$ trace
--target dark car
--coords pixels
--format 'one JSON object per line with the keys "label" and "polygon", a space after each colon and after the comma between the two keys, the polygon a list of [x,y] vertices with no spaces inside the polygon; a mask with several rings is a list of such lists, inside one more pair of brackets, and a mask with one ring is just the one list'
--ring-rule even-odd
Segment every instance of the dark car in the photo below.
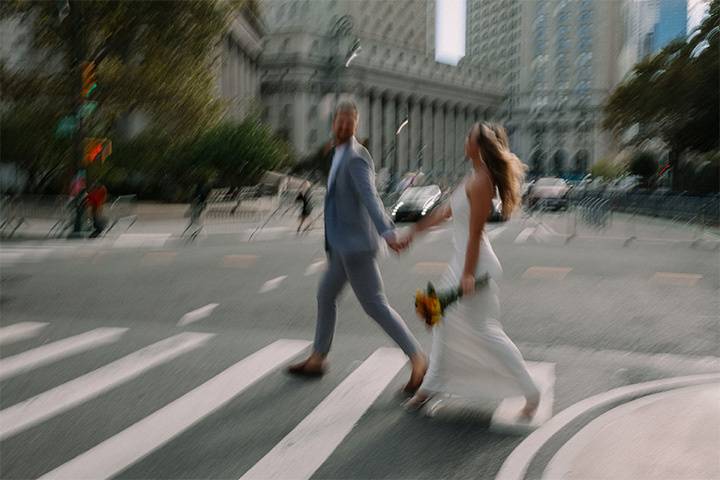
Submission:
{"label": "dark car", "polygon": [[545,210],[559,210],[568,208],[568,195],[570,188],[568,184],[561,178],[549,177],[545,177],[539,179],[531,186],[527,195],[527,205],[529,209],[541,208]]}
{"label": "dark car", "polygon": [[430,186],[412,187],[405,190],[391,210],[391,214],[393,221],[400,222],[409,222],[416,221],[428,214],[439,204],[442,194],[441,189],[436,185],[428,185]]}
{"label": "dark car", "polygon": [[507,220],[502,213],[502,201],[497,193],[496,196],[492,200],[491,212],[488,219],[489,222],[503,222]]}

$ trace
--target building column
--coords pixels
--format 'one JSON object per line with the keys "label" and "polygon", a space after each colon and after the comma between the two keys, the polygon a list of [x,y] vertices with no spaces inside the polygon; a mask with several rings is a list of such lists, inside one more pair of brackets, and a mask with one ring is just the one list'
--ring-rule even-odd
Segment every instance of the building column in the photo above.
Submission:
{"label": "building column", "polygon": [[435,168],[444,176],[447,172],[447,165],[445,157],[445,134],[447,131],[447,124],[446,117],[447,105],[443,103],[438,106],[438,117],[437,130],[435,133],[435,137],[438,141],[437,148],[438,155],[437,156],[437,162]]}
{"label": "building column", "polygon": [[383,133],[382,156],[382,166],[387,167],[394,172],[396,155],[395,134],[396,124],[395,120],[396,114],[396,100],[394,96],[385,96],[383,104]]}
{"label": "building column", "polygon": [[454,174],[454,166],[455,162],[454,153],[454,121],[455,117],[454,108],[449,105],[445,105],[445,132],[443,141],[444,147],[445,171]]}
{"label": "building column", "polygon": [[372,121],[371,123],[370,146],[370,151],[376,165],[380,168],[382,160],[382,100],[376,92],[372,92],[370,99]]}
{"label": "building column", "polygon": [[410,126],[409,167],[410,170],[417,170],[418,164],[418,154],[421,147],[422,127],[422,118],[420,109],[420,105],[417,98],[412,98],[410,105]]}
{"label": "building column", "polygon": [[296,152],[302,154],[306,153],[307,147],[308,121],[306,121],[308,114],[308,102],[307,93],[303,92],[294,92],[293,113],[293,121],[292,142],[295,148]]}
{"label": "building column", "polygon": [[359,112],[359,123],[357,136],[359,140],[363,141],[370,136],[371,119],[370,118],[370,105],[369,96],[364,92],[358,92],[356,95]]}
{"label": "building column", "polygon": [[401,124],[406,118],[409,122],[395,138],[397,154],[397,172],[400,176],[406,172],[409,161],[408,142],[411,128],[408,110],[408,99],[404,96],[398,96],[395,132]]}

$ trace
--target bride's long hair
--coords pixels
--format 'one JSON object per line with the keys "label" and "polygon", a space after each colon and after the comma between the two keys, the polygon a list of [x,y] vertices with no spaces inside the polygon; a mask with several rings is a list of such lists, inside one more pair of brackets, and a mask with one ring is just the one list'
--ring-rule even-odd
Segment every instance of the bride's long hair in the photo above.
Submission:
{"label": "bride's long hair", "polygon": [[502,214],[504,218],[509,219],[511,214],[521,205],[521,190],[527,168],[510,149],[508,136],[505,128],[497,124],[483,122],[479,124],[477,142],[481,157],[490,171],[494,183],[498,190],[502,204]]}

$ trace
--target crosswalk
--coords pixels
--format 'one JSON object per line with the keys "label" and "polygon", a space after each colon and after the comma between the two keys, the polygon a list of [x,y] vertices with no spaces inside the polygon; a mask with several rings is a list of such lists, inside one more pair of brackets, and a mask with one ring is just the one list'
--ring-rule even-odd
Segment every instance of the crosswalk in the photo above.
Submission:
{"label": "crosswalk", "polygon": [[[309,350],[311,343],[305,340],[279,339],[242,356],[240,360],[173,399],[156,407],[142,418],[111,433],[89,448],[74,452],[39,476],[48,479],[111,478],[135,465],[210,416]],[[361,420],[407,364],[407,358],[399,349],[380,347],[364,359],[352,363],[351,368],[331,391],[303,418],[297,418],[288,433],[261,457],[237,470],[237,479],[273,478],[309,479],[333,454],[350,433],[362,427]],[[62,414],[74,416],[83,414],[83,405],[102,395],[112,396],[114,391],[155,369],[201,349],[212,349],[217,338],[214,334],[185,331],[157,341],[91,371],[10,405],[0,404],[0,442],[5,442]],[[44,367],[61,365],[71,357],[125,341],[129,328],[103,327],[33,346],[33,341],[47,331],[48,323],[24,322],[0,327],[0,344],[30,345],[26,350],[0,359],[0,382],[28,375]],[[232,421],[242,424],[244,414],[249,420],[254,412],[246,410]],[[67,431],[65,436],[70,441],[82,432]],[[35,440],[44,431],[40,427],[33,432]],[[134,385],[148,385],[140,381]]]}

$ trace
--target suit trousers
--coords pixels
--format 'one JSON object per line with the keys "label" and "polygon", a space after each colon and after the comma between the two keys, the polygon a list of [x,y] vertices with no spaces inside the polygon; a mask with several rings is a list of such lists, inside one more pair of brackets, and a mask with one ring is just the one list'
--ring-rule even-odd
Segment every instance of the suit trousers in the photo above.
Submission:
{"label": "suit trousers", "polygon": [[328,253],[328,267],[321,280],[317,295],[318,308],[314,350],[319,353],[325,355],[329,352],[334,334],[337,315],[337,299],[349,281],[351,286],[363,309],[395,342],[409,357],[421,351],[421,346],[398,313],[389,305],[385,295],[383,283],[374,252],[341,255],[331,250]]}

